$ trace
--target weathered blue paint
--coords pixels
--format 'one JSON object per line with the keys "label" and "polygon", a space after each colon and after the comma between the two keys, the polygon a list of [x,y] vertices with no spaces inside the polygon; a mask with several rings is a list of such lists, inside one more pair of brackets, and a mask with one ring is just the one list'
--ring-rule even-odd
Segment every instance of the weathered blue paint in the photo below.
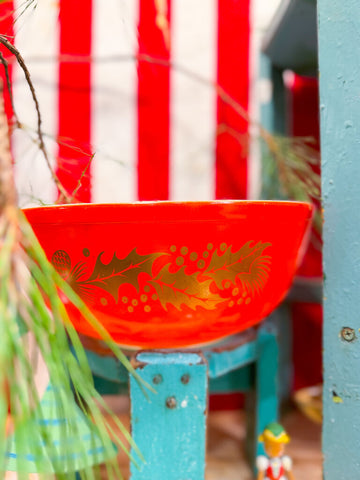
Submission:
{"label": "weathered blue paint", "polygon": [[280,402],[285,401],[290,399],[293,386],[293,364],[292,360],[293,356],[293,352],[292,348],[293,342],[293,328],[290,304],[287,302],[283,302],[273,313],[271,317],[276,322],[277,328],[278,365],[278,375],[277,396]]}
{"label": "weathered blue paint", "polygon": [[[218,391],[245,391],[251,398],[249,405],[247,430],[252,462],[256,454],[263,453],[262,446],[257,439],[259,434],[267,423],[277,419],[278,409],[278,322],[275,318],[268,320],[249,336],[246,343],[241,335],[203,349],[200,354],[189,351],[153,351],[139,352],[136,356],[137,372],[157,390],[157,395],[147,391],[148,398],[145,397],[136,380],[130,376],[131,413],[132,434],[135,442],[147,460],[147,464],[141,464],[140,471],[132,464],[132,480],[139,480],[163,478],[174,479],[200,480],[204,478],[206,422],[206,410],[209,379],[213,388]],[[101,377],[115,382],[119,386],[128,382],[128,375],[119,367],[119,363],[112,357],[102,357],[88,351],[92,370]],[[101,394],[104,387],[108,393],[109,387],[106,382],[97,381]]]}
{"label": "weathered blue paint", "polygon": [[261,121],[261,125],[270,132],[274,132],[276,129],[275,124],[274,89],[272,79],[272,74],[273,68],[270,60],[265,54],[260,54],[259,65],[259,73],[260,75],[258,80],[259,84],[260,112]]}
{"label": "weathered blue paint", "polygon": [[126,395],[129,393],[128,388],[128,382],[124,383],[120,383],[115,381],[111,381],[99,376],[93,375],[94,385],[95,389],[103,395]]}
{"label": "weathered blue paint", "polygon": [[138,362],[150,363],[149,362],[153,363],[154,362],[159,365],[163,364],[167,365],[176,364],[174,365],[185,364],[195,364],[202,363],[202,359],[199,355],[194,353],[176,352],[169,352],[165,353],[156,351],[152,352],[146,351],[148,352],[142,352],[137,355]]}
{"label": "weathered blue paint", "polygon": [[[271,134],[282,135],[286,134],[286,96],[282,70],[274,66],[269,58],[263,54],[260,55],[260,81],[264,84],[268,84],[267,88],[272,93],[267,97],[262,97],[261,109],[260,110],[262,126]],[[278,336],[279,358],[279,373],[278,396],[282,399],[288,399],[291,393],[293,377],[292,364],[292,326],[291,317],[288,303],[283,303],[273,312],[272,317],[277,324]],[[279,176],[277,171],[274,167],[274,160],[264,145],[263,151],[262,172],[262,183],[261,198],[268,199],[274,198],[279,199],[284,198],[284,194],[279,182]],[[307,301],[301,296],[298,300],[303,301]]]}
{"label": "weathered blue paint", "polygon": [[253,341],[245,344],[237,348],[228,351],[226,350],[220,353],[211,351],[205,351],[204,355],[207,360],[209,367],[209,377],[214,378],[218,377],[253,362],[257,360],[257,341]]}
{"label": "weathered blue paint", "polygon": [[256,428],[258,435],[262,432],[267,423],[278,420],[278,410],[279,406],[278,397],[279,384],[278,371],[278,365],[279,353],[277,339],[277,331],[276,324],[268,321],[264,325],[259,331],[257,344],[258,352],[258,358],[256,364],[256,392],[257,398],[256,407],[258,410],[257,415],[258,423]]}
{"label": "weathered blue paint", "polygon": [[284,134],[286,130],[286,96],[283,78],[283,70],[274,66],[271,62],[271,60],[263,54],[260,55],[260,71],[261,105],[260,104],[261,125],[268,131],[275,134]]}
{"label": "weathered blue paint", "polygon": [[316,0],[287,0],[282,2],[263,39],[263,49],[267,55],[271,58],[272,63],[281,69],[289,69],[297,73],[307,75],[314,75],[317,71],[317,39],[316,16]]}
{"label": "weathered blue paint", "polygon": [[[260,56],[260,68],[261,108],[260,110],[262,127],[268,132],[272,134],[282,135],[286,133],[286,124],[285,120],[286,116],[285,88],[283,78],[283,72],[272,65],[269,59],[262,55]],[[278,199],[285,198],[283,190],[280,186],[279,177],[272,155],[269,153],[268,148],[264,142],[262,146],[262,159],[261,194],[261,198],[266,199]]]}
{"label": "weathered blue paint", "polygon": [[92,351],[86,350],[87,359],[91,370],[93,374],[106,380],[118,383],[128,383],[128,372],[126,368],[113,356],[103,356],[99,355]]}
{"label": "weathered blue paint", "polygon": [[205,447],[207,392],[207,366],[199,355],[180,353],[159,354],[155,353],[138,354],[137,360],[141,362],[138,371],[144,379],[156,388],[157,394],[150,393],[148,402],[135,379],[130,377],[132,435],[134,440],[145,458],[146,464],[139,461],[140,469],[131,464],[131,480],[138,480],[203,480],[205,469]]}
{"label": "weathered blue paint", "polygon": [[245,393],[249,391],[254,388],[254,370],[253,364],[238,369],[216,378],[209,378],[209,393],[221,393],[240,392]]}
{"label": "weathered blue paint", "polygon": [[278,420],[279,402],[279,383],[278,370],[279,352],[277,338],[277,327],[276,322],[267,322],[259,329],[257,341],[257,360],[255,366],[255,383],[254,396],[252,408],[254,409],[254,423],[252,427],[254,437],[249,434],[249,440],[255,443],[249,447],[250,457],[264,454],[263,444],[258,442],[258,437],[268,423]]}
{"label": "weathered blue paint", "polygon": [[[318,0],[321,134],[322,164],[322,183],[324,215],[324,382],[324,419],[323,434],[324,474],[326,480],[346,480],[359,477],[360,466],[360,333],[359,301],[360,297],[360,242],[359,237],[360,215],[360,162],[359,158],[360,146],[360,2],[356,0]],[[351,328],[349,336],[340,334],[345,326]],[[351,342],[351,331],[356,335]]]}

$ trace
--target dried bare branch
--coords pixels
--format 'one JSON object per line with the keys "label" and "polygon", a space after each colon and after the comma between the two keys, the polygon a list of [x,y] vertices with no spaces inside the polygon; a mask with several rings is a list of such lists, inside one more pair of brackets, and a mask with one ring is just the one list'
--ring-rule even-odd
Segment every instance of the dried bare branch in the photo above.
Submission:
{"label": "dried bare branch", "polygon": [[8,125],[4,107],[4,102],[2,94],[3,86],[1,81],[0,88],[0,215],[3,213],[4,209],[10,207],[14,208],[17,203],[17,198],[15,184],[13,175],[12,156],[11,158],[10,147]]}
{"label": "dried bare branch", "polygon": [[[37,125],[38,145],[44,157],[52,178],[62,196],[64,200],[68,201],[69,195],[61,183],[54,171],[51,165],[45,144],[43,135],[42,130],[42,120],[39,103],[36,94],[35,89],[30,76],[30,73],[19,51],[4,35],[0,35],[0,43],[8,49],[15,57],[24,74],[31,93],[32,98],[34,102],[37,116]],[[1,62],[3,60],[0,58]],[[10,88],[9,92],[12,90]]]}

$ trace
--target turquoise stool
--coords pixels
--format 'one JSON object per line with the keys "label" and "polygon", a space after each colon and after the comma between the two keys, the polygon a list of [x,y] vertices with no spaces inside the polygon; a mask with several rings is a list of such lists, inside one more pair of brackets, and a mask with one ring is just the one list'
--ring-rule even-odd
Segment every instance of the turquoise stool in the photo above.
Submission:
{"label": "turquoise stool", "polygon": [[[154,387],[156,394],[149,391],[146,397],[134,378],[130,375],[130,382],[126,371],[114,357],[96,354],[92,351],[87,351],[90,365],[94,375],[95,383],[100,393],[124,393],[130,383],[131,421],[131,430],[134,441],[144,456],[146,463],[138,459],[139,468],[131,464],[131,480],[203,480],[205,475],[206,418],[209,392],[230,391],[244,391],[250,399],[247,417],[247,449],[250,461],[254,461],[255,456],[263,452],[257,440],[258,435],[269,422],[277,419],[279,400],[278,377],[279,351],[277,337],[277,320],[269,319],[257,328],[253,328],[206,348],[196,349],[139,351],[134,356],[131,361],[143,379]],[[132,453],[136,459],[136,451]]]}

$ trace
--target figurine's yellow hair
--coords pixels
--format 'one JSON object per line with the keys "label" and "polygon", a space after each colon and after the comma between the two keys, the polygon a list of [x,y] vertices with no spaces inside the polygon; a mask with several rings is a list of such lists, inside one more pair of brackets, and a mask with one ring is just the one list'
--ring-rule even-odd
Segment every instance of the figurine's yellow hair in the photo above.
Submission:
{"label": "figurine's yellow hair", "polygon": [[277,443],[281,443],[285,444],[289,442],[290,438],[283,428],[280,424],[274,422],[265,427],[264,431],[263,432],[259,437],[259,441],[263,443],[266,439],[267,440]]}

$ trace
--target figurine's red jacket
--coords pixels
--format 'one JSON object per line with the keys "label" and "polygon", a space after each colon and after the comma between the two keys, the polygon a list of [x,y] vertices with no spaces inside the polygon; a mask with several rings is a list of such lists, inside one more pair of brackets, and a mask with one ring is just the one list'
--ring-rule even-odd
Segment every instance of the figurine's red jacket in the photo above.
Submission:
{"label": "figurine's red jacket", "polygon": [[290,458],[286,456],[282,457],[274,458],[270,458],[264,456],[257,457],[256,465],[259,471],[265,472],[265,480],[286,480],[285,472],[291,470],[292,462]]}

